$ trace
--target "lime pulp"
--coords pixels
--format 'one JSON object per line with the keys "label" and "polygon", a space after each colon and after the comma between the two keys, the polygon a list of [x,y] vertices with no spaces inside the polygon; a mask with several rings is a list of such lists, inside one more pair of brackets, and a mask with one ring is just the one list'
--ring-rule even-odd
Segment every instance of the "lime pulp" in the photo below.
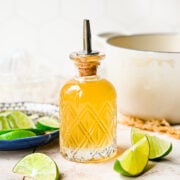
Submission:
{"label": "lime pulp", "polygon": [[38,180],[47,180],[45,179],[52,180],[58,180],[60,176],[58,167],[54,161],[48,156],[42,153],[34,153],[26,156],[22,159],[14,166],[13,171],[15,173],[21,174],[24,176],[32,178]]}
{"label": "lime pulp", "polygon": [[150,145],[150,149],[149,158],[151,160],[157,160],[161,159],[166,156],[171,152],[172,148],[172,143],[169,142],[159,138],[155,136],[150,136],[152,135],[147,134],[143,131],[137,128],[132,128],[131,133],[132,144],[134,144],[136,143],[141,139],[146,136],[148,139]]}
{"label": "lime pulp", "polygon": [[120,158],[115,161],[114,166],[114,170],[120,173],[125,176],[137,176],[141,174],[144,170],[148,162],[149,152],[149,143],[147,138],[145,137],[143,137],[143,138],[131,147],[124,152],[120,157]]}

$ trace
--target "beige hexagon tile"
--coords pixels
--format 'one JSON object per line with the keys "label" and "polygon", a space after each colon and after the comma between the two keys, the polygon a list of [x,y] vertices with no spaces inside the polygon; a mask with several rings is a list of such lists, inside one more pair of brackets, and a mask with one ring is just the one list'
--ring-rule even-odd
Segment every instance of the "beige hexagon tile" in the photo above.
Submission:
{"label": "beige hexagon tile", "polygon": [[8,21],[1,26],[0,31],[0,56],[1,58],[7,56],[7,54],[16,50],[17,49],[23,49],[32,52],[36,52],[37,48],[37,29],[30,24],[21,20],[16,17],[14,18],[13,18]]}
{"label": "beige hexagon tile", "polygon": [[151,13],[151,4],[149,0],[132,0],[134,1],[129,0],[123,1],[125,0],[107,0],[107,6],[106,4],[107,10],[107,14],[112,20],[116,21],[116,24],[120,24],[122,23],[130,25],[132,23],[136,23],[134,22],[142,20],[145,18]]}
{"label": "beige hexagon tile", "polygon": [[7,20],[12,16],[14,11],[13,12],[14,8],[14,2],[11,0],[1,0],[0,3],[0,21],[1,23],[6,21]]}
{"label": "beige hexagon tile", "polygon": [[62,9],[62,14],[65,19],[68,19],[74,23],[78,24],[77,25],[77,26],[81,26],[81,20],[84,19],[90,19],[94,21],[95,19],[99,18],[103,18],[104,10],[104,1],[102,0],[75,0],[77,1],[69,0],[60,0],[63,2],[61,3]]}
{"label": "beige hexagon tile", "polygon": [[142,22],[143,21],[132,24],[127,27],[129,34],[136,34],[153,33],[168,33],[177,32],[177,30],[174,25],[171,24],[171,25],[167,22],[157,22],[150,20],[147,19],[147,20],[142,23]]}
{"label": "beige hexagon tile", "polygon": [[52,20],[57,17],[60,13],[60,7],[59,0],[24,0],[17,0],[16,3],[16,8],[17,14],[18,14],[28,21],[29,21],[34,24],[44,24]]}
{"label": "beige hexagon tile", "polygon": [[74,71],[73,62],[69,60],[69,54],[73,51],[77,51],[82,49],[82,27],[78,27],[76,26],[72,23],[67,21],[62,18],[59,18],[54,21],[43,26],[40,30],[40,45],[39,50],[40,48],[40,53],[45,56],[51,64],[55,65],[54,66],[54,71],[58,73],[58,74],[69,75],[74,75],[73,73]]}
{"label": "beige hexagon tile", "polygon": [[152,12],[151,19],[155,22],[160,23],[156,26],[163,24],[166,24],[169,28],[171,25],[171,27],[175,26],[180,23],[180,13],[179,9],[180,5],[180,1],[178,0],[165,0],[167,1],[161,0],[157,0],[159,1],[153,0],[152,3]]}

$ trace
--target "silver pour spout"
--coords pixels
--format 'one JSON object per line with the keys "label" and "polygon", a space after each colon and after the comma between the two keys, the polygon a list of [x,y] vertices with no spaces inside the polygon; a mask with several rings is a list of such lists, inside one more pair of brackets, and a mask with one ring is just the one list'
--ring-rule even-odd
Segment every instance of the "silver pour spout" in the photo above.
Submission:
{"label": "silver pour spout", "polygon": [[83,22],[83,50],[85,54],[91,54],[92,50],[91,45],[91,33],[90,24],[89,20],[85,19]]}
{"label": "silver pour spout", "polygon": [[90,21],[88,19],[84,19],[83,24],[83,54],[90,55],[95,55],[100,53],[96,51],[92,51],[91,40],[91,36]]}

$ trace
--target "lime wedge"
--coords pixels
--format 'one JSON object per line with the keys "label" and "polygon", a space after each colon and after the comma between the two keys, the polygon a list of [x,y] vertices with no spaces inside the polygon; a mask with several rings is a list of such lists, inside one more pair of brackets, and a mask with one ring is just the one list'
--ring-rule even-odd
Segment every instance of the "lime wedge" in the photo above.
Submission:
{"label": "lime wedge", "polygon": [[56,164],[51,158],[46,155],[42,153],[34,153],[26,156],[22,159],[14,166],[13,171],[15,173],[21,174],[27,177],[29,177],[38,180],[58,180],[59,178],[60,177],[58,168]]}
{"label": "lime wedge", "polygon": [[4,130],[11,129],[11,128],[6,117],[4,116],[0,116],[0,130]]}
{"label": "lime wedge", "polygon": [[19,130],[23,130],[30,131],[36,134],[37,135],[41,135],[47,133],[45,131],[38,129],[33,128],[30,128],[26,129],[8,129],[0,130],[0,135],[10,132],[16,131]]}
{"label": "lime wedge", "polygon": [[23,129],[28,128],[34,128],[35,126],[31,118],[28,117],[25,113],[18,111],[10,111],[12,112],[8,114],[7,117],[9,124],[12,129],[15,128],[19,128]]}
{"label": "lime wedge", "polygon": [[11,140],[23,138],[28,137],[36,136],[36,134],[34,132],[26,130],[13,130],[15,131],[8,132],[0,135],[0,140]]}
{"label": "lime wedge", "polygon": [[171,152],[172,148],[172,143],[169,142],[159,138],[155,136],[150,136],[152,135],[147,134],[143,131],[139,129],[135,128],[132,128],[131,133],[132,144],[134,144],[144,137],[146,136],[147,137],[149,141],[150,147],[149,159],[152,160],[159,160],[167,155]]}
{"label": "lime wedge", "polygon": [[44,130],[54,130],[59,129],[59,125],[60,127],[59,123],[56,119],[48,117],[41,117],[43,118],[39,118],[36,123],[36,127],[39,129]]}
{"label": "lime wedge", "polygon": [[2,129],[4,130],[0,130],[0,135],[13,131],[12,129]]}
{"label": "lime wedge", "polygon": [[147,138],[145,137],[143,137],[143,138],[131,147],[124,152],[120,157],[120,158],[115,161],[114,166],[114,170],[120,173],[125,176],[137,176],[141,174],[144,170],[148,162],[149,152],[149,143]]}
{"label": "lime wedge", "polygon": [[1,113],[0,111],[0,116],[1,116],[5,117],[11,113],[10,111],[2,111]]}

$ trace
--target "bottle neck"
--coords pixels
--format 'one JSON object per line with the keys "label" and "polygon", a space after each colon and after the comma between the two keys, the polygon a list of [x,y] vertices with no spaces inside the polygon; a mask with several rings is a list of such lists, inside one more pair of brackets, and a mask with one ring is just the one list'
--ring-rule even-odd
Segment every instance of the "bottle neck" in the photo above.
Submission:
{"label": "bottle neck", "polygon": [[75,63],[78,69],[78,73],[80,77],[92,76],[96,76],[97,74],[97,70],[98,66],[100,63],[96,61],[92,62],[82,61],[76,61]]}
{"label": "bottle neck", "polygon": [[86,62],[76,61],[75,64],[77,69],[75,79],[81,81],[94,81],[99,79],[98,70],[98,68],[99,62]]}
{"label": "bottle neck", "polygon": [[98,53],[88,55],[88,54],[73,52],[75,53],[70,54],[70,58],[74,61],[78,71],[76,77],[80,77],[82,79],[98,79],[98,75],[97,72],[99,64],[100,66],[100,62],[104,57],[105,55],[101,53],[96,54]]}
{"label": "bottle neck", "polygon": [[97,75],[92,75],[94,76],[81,76],[83,77],[79,76],[75,76],[75,78],[74,79],[80,82],[87,82],[96,81],[101,79],[101,77]]}

